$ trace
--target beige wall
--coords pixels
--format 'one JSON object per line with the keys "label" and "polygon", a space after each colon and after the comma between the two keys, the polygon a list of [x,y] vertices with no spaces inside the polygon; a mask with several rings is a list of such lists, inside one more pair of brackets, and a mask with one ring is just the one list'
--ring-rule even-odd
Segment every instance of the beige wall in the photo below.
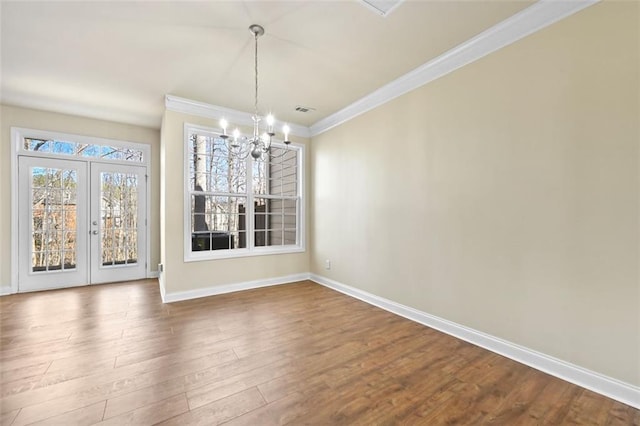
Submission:
{"label": "beige wall", "polygon": [[[309,257],[308,250],[303,253],[271,255],[192,262],[184,262],[184,246],[183,241],[184,219],[184,124],[187,123],[214,128],[218,127],[217,120],[194,116],[171,111],[165,111],[162,127],[162,180],[161,187],[162,194],[161,209],[163,213],[162,224],[162,261],[165,271],[162,278],[167,294],[216,286],[309,272]],[[293,142],[308,144],[307,140],[300,138],[292,138]],[[306,193],[309,194],[309,172],[306,173]],[[309,150],[307,146],[305,163],[309,164]]]}
{"label": "beige wall", "polygon": [[[638,2],[598,4],[313,139],[311,262],[312,272],[530,348],[635,385],[640,385],[639,179],[639,23]],[[332,270],[324,270],[324,259],[332,260]]]}
{"label": "beige wall", "polygon": [[19,127],[40,130],[44,130],[143,143],[151,145],[151,195],[150,199],[151,221],[150,232],[151,258],[150,271],[156,271],[160,258],[159,235],[159,153],[160,135],[158,130],[62,114],[2,105],[0,109],[0,286],[11,287],[11,178],[11,127]]}
{"label": "beige wall", "polygon": [[[11,285],[10,127],[15,126],[148,143],[152,146],[151,269],[160,261],[165,265],[164,283],[169,293],[300,273],[313,272],[636,385],[640,385],[639,168],[639,3],[603,2],[315,138],[312,145],[300,138],[295,141],[307,144],[307,253],[184,263],[183,258],[184,122],[215,127],[214,120],[167,111],[163,119],[162,142],[158,130],[8,106],[0,106],[0,286]],[[332,270],[324,270],[324,259],[332,260]]]}

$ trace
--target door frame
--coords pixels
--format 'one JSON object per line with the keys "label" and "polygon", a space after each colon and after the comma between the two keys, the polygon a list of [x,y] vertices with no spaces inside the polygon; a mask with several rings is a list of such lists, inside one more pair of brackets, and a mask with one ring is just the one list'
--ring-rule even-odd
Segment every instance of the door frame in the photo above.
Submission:
{"label": "door frame", "polygon": [[[151,189],[150,185],[151,167],[151,146],[147,144],[97,137],[43,130],[15,127],[11,127],[11,229],[10,233],[11,245],[11,262],[10,266],[11,286],[11,294],[18,293],[19,271],[19,230],[20,211],[18,203],[19,180],[18,169],[18,158],[23,155],[38,157],[84,161],[88,163],[93,162],[104,162],[114,164],[136,165],[146,168],[145,181],[147,196],[145,210],[146,221],[144,227],[146,238],[145,246],[146,252],[144,261],[147,279],[151,277],[150,270],[150,223]],[[97,158],[73,156],[24,150],[23,142],[25,137],[29,138],[52,139],[86,144],[105,145],[109,146],[133,148],[142,151],[143,162],[135,162],[120,160],[106,160]]]}

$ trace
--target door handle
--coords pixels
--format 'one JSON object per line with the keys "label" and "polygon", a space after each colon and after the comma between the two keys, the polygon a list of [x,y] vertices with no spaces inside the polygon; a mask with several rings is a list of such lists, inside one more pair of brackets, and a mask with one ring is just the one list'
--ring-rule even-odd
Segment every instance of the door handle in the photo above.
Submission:
{"label": "door handle", "polygon": [[98,231],[96,230],[94,230],[90,233],[93,235],[98,235]]}

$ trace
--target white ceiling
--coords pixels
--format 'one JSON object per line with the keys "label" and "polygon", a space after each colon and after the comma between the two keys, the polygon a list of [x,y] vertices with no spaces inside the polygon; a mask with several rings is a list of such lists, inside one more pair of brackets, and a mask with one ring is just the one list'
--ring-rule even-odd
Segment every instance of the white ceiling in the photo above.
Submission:
{"label": "white ceiling", "polygon": [[[1,48],[0,101],[5,104],[55,111],[158,128],[164,108],[164,96],[168,94],[243,111],[253,110],[253,38],[247,28],[254,23],[263,25],[267,33],[259,40],[260,106],[262,111],[272,110],[278,119],[308,126],[346,106],[530,5],[532,1],[495,1],[481,0],[459,1],[404,1],[386,17],[380,16],[357,0],[331,1],[218,1],[58,2],[4,1],[0,2]],[[317,109],[305,114],[293,110],[299,104]]]}

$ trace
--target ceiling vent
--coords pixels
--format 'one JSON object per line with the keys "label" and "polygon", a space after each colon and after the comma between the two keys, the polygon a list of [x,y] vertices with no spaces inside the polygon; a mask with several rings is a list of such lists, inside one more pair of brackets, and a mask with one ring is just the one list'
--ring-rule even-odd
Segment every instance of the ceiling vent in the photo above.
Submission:
{"label": "ceiling vent", "polygon": [[300,105],[295,107],[295,111],[305,113],[312,111],[315,111],[315,108],[302,106],[301,107]]}
{"label": "ceiling vent", "polygon": [[365,5],[369,9],[384,17],[388,16],[391,12],[397,8],[404,0],[360,0],[361,3]]}

